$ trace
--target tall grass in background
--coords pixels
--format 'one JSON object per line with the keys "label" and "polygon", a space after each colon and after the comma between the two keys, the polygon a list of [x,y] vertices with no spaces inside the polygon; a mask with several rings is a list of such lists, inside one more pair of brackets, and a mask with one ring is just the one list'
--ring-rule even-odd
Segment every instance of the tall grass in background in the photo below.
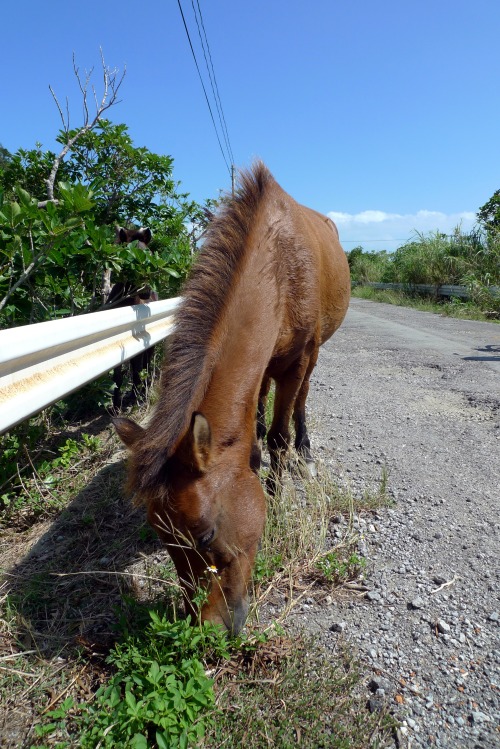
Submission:
{"label": "tall grass in background", "polygon": [[434,285],[451,284],[459,284],[468,285],[472,279],[485,285],[494,285],[500,281],[500,237],[477,229],[463,234],[458,226],[450,237],[436,231],[428,234],[417,233],[412,240],[396,250],[389,268],[391,277],[389,281],[411,284],[430,284]]}
{"label": "tall grass in background", "polygon": [[347,255],[351,273],[351,280],[359,284],[363,284],[373,282],[381,282],[385,275],[387,270],[390,265],[392,256],[385,251],[377,252],[364,252],[362,247],[359,246],[352,249]]}
{"label": "tall grass in background", "polygon": [[406,284],[410,287],[419,284],[438,286],[452,284],[465,285],[469,290],[471,300],[481,309],[494,314],[500,314],[500,299],[491,292],[491,286],[500,286],[500,231],[477,228],[465,234],[458,226],[451,235],[445,235],[437,231],[426,234],[416,232],[414,237],[391,254],[384,251],[376,253],[363,251],[360,246],[347,253],[353,282],[360,284],[375,282]]}

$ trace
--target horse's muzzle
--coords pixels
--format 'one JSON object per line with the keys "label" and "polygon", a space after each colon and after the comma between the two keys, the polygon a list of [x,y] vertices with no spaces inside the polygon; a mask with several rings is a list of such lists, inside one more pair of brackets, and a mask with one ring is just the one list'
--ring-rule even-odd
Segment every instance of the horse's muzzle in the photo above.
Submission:
{"label": "horse's muzzle", "polygon": [[242,629],[246,621],[249,607],[247,599],[242,599],[233,609],[228,612],[228,622],[224,617],[224,622],[228,630],[232,636],[236,636]]}
{"label": "horse's muzzle", "polygon": [[236,636],[242,629],[247,618],[249,606],[247,599],[243,598],[242,600],[233,606],[220,605],[215,610],[207,608],[202,609],[202,620],[211,622],[219,625],[225,628],[231,636]]}

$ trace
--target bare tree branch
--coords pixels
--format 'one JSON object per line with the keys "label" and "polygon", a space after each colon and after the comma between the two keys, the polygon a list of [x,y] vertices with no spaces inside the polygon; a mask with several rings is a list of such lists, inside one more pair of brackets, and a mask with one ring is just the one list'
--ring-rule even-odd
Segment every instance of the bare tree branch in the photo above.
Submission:
{"label": "bare tree branch", "polygon": [[[103,77],[103,93],[99,101],[94,86],[92,89],[94,96],[96,111],[94,117],[90,116],[88,105],[88,91],[93,69],[86,73],[83,81],[73,55],[73,69],[82,95],[84,116],[82,125],[72,137],[68,136],[70,132],[69,123],[69,108],[67,103],[67,114],[65,119],[61,106],[52,88],[49,88],[57,106],[67,140],[59,155],[55,159],[49,176],[46,181],[47,187],[47,197],[49,202],[54,202],[54,188],[57,172],[64,158],[81,136],[93,129],[106,111],[118,102],[118,93],[125,76],[126,68],[119,77],[117,68],[111,69],[106,66],[103,53],[100,49]],[[42,201],[41,208],[47,201]]]}
{"label": "bare tree branch", "polygon": [[63,128],[66,132],[67,125],[63,114],[62,109],[56,96],[50,84],[49,85],[49,89],[58,109]]}
{"label": "bare tree branch", "polygon": [[33,272],[39,263],[40,260],[44,257],[46,252],[46,248],[43,248],[33,259],[29,266],[25,270],[15,283],[10,287],[8,292],[0,302],[0,311],[3,309],[11,297],[18,287],[22,285],[29,277]]}

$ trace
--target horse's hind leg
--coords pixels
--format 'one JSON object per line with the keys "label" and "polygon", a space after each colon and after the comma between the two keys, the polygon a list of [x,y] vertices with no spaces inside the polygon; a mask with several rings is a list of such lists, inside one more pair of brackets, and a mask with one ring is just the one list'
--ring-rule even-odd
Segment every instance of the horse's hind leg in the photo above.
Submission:
{"label": "horse's hind leg", "polygon": [[141,352],[130,360],[130,366],[132,383],[131,388],[126,397],[127,406],[135,405],[136,403],[141,401],[143,398],[145,388],[145,384],[141,376],[141,374],[145,367],[144,356],[145,358],[145,352]]}
{"label": "horse's hind leg", "polygon": [[283,375],[276,379],[276,385],[273,421],[267,436],[267,442],[269,450],[271,465],[271,474],[268,481],[268,489],[273,490],[280,479],[284,462],[290,441],[290,421],[296,400],[301,390],[306,375],[309,371],[311,355],[305,353],[290,366]]}
{"label": "horse's hind leg", "polygon": [[293,415],[295,430],[295,447],[298,454],[304,462],[311,476],[315,477],[317,473],[315,462],[311,453],[311,447],[306,424],[306,416],[305,405],[309,390],[309,383],[310,377],[318,358],[318,348],[311,356],[309,362],[304,378],[295,402]]}

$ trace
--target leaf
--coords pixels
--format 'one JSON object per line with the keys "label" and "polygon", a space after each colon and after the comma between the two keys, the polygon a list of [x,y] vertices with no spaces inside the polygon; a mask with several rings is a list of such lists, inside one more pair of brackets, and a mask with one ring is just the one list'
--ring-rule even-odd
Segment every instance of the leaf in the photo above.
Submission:
{"label": "leaf", "polygon": [[148,744],[146,736],[142,734],[136,733],[130,741],[130,746],[134,749],[148,749]]}
{"label": "leaf", "polygon": [[158,747],[158,749],[169,749],[170,745],[168,738],[164,733],[156,732],[156,740]]}
{"label": "leaf", "polygon": [[137,702],[133,693],[129,690],[127,690],[125,694],[125,701],[127,702],[128,706],[134,710],[136,709],[137,703]]}
{"label": "leaf", "polygon": [[14,201],[4,205],[0,214],[0,220],[2,220],[6,223],[12,226],[17,223],[16,219],[21,213],[21,208],[19,204]]}
{"label": "leaf", "polygon": [[19,186],[16,189],[16,193],[18,197],[21,204],[25,207],[31,207],[35,201],[28,192]]}
{"label": "leaf", "polygon": [[148,677],[153,683],[157,683],[161,678],[161,671],[159,666],[157,662],[153,661],[149,670]]}

